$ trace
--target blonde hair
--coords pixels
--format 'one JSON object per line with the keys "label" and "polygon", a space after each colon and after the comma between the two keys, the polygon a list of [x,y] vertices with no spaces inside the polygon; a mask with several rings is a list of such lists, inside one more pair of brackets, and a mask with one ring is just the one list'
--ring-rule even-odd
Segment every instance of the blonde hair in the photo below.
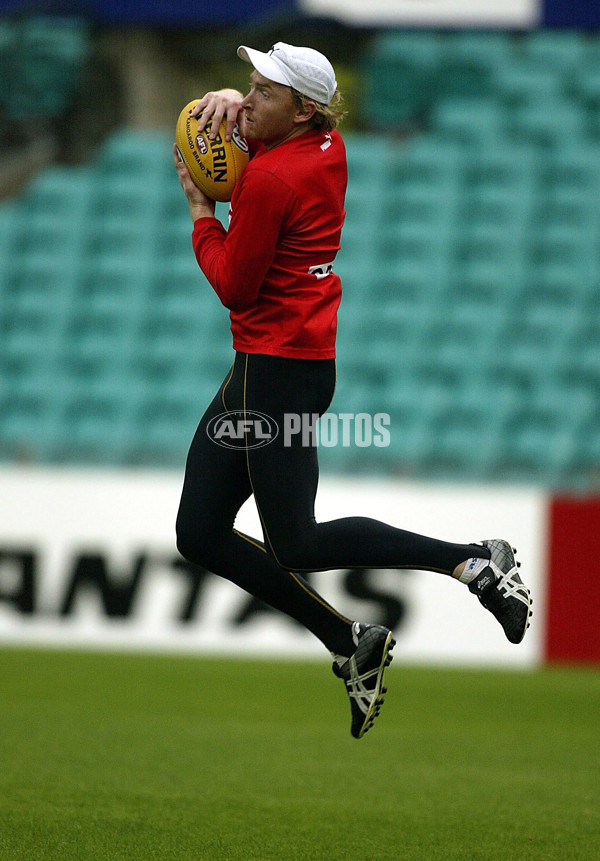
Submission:
{"label": "blonde hair", "polygon": [[291,88],[293,98],[296,105],[299,110],[305,110],[309,102],[316,106],[316,110],[310,121],[311,127],[321,131],[331,131],[337,127],[347,112],[341,107],[342,101],[342,96],[339,90],[336,90],[329,105],[322,104]]}

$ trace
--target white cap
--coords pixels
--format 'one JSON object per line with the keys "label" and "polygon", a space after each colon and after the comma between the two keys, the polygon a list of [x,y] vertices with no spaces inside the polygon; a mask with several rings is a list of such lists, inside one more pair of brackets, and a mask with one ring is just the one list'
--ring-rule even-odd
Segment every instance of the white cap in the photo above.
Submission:
{"label": "white cap", "polygon": [[330,62],[322,53],[307,47],[297,47],[281,42],[276,42],[267,54],[245,46],[238,47],[237,54],[243,60],[253,65],[256,70],[268,80],[291,87],[306,96],[322,104],[329,104],[337,88],[335,74]]}

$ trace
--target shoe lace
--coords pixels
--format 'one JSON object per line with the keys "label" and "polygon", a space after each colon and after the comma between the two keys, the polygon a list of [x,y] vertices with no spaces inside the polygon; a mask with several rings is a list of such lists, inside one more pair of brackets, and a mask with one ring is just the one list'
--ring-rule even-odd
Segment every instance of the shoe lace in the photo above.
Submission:
{"label": "shoe lace", "polygon": [[505,574],[503,574],[495,584],[498,591],[502,592],[506,599],[513,598],[518,600],[527,605],[528,605],[527,591],[525,586],[518,578],[516,567]]}
{"label": "shoe lace", "polygon": [[372,688],[366,687],[365,682],[375,678],[376,679],[379,673],[378,667],[359,674],[354,657],[352,657],[349,664],[350,678],[346,680],[346,684],[349,697],[354,700],[359,709],[363,714],[367,714],[375,693],[376,687],[376,682],[372,684]]}

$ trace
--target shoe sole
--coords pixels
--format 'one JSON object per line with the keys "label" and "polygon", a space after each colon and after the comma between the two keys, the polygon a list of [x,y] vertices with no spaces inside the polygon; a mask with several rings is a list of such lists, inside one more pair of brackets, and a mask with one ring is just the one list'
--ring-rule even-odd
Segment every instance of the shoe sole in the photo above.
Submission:
{"label": "shoe sole", "polygon": [[[528,629],[530,626],[530,622],[533,611],[532,607],[533,601],[529,588],[524,584],[523,584],[527,597],[527,614],[520,639],[517,640],[508,638],[510,642],[516,645],[522,642]],[[516,560],[516,555],[517,551],[515,547],[512,548],[513,558],[515,561],[515,566],[518,570],[520,566],[520,562]]]}
{"label": "shoe sole", "polygon": [[[532,610],[533,600],[530,589],[524,584],[523,585],[525,589],[528,601],[527,608],[527,615],[521,638],[518,643],[522,642],[531,623],[530,621],[533,614],[533,608]],[[517,569],[521,567],[521,563],[516,558],[517,551],[515,547],[511,547],[511,548],[515,562],[515,566]]]}
{"label": "shoe sole", "polygon": [[362,738],[365,734],[372,726],[376,717],[378,716],[383,700],[382,694],[387,691],[383,686],[383,681],[385,668],[391,663],[393,657],[390,653],[397,642],[394,640],[392,631],[389,631],[382,651],[382,655],[374,691],[374,695],[359,732],[352,735],[358,739]]}

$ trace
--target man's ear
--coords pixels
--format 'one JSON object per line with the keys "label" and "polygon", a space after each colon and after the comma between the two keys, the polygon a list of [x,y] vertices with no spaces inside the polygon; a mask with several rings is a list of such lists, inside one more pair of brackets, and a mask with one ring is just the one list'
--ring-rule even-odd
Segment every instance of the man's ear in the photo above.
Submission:
{"label": "man's ear", "polygon": [[310,121],[314,115],[316,111],[316,104],[311,101],[307,101],[302,109],[298,109],[294,118],[294,122],[298,124],[305,123]]}

